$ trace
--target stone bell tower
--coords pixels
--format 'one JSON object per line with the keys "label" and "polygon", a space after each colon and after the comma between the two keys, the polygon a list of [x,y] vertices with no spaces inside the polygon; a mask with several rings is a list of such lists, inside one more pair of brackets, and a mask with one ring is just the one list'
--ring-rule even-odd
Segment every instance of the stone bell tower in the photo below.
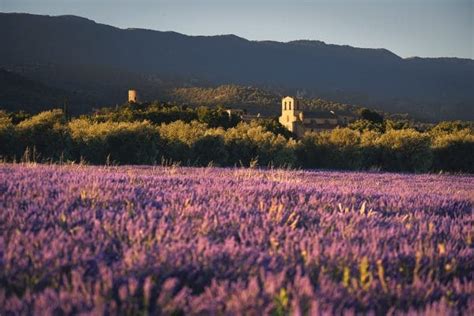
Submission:
{"label": "stone bell tower", "polygon": [[296,132],[297,125],[301,120],[303,114],[300,108],[299,101],[295,98],[288,96],[283,98],[281,103],[282,109],[282,113],[279,118],[279,122],[289,130],[292,132]]}

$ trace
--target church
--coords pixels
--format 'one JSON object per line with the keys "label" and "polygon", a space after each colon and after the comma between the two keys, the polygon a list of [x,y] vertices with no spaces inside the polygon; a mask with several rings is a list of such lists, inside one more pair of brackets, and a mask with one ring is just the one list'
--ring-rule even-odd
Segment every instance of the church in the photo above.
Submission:
{"label": "church", "polygon": [[279,122],[298,137],[302,137],[307,132],[313,132],[333,129],[340,125],[345,125],[354,119],[351,115],[344,115],[338,116],[334,111],[309,111],[307,112],[303,110],[299,101],[293,97],[288,96],[283,98],[281,103],[282,109],[282,113],[279,118]]}

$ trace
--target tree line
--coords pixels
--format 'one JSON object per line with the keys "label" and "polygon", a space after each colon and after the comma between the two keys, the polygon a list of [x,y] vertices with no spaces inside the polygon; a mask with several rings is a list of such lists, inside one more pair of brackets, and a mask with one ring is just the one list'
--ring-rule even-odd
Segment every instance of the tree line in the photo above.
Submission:
{"label": "tree line", "polygon": [[460,122],[443,122],[420,131],[406,122],[397,122],[383,119],[369,112],[362,113],[361,119],[345,127],[327,131],[306,134],[302,139],[296,139],[274,119],[245,122],[219,108],[204,108],[192,109],[154,104],[140,107],[126,106],[116,109],[105,109],[92,114],[70,119],[62,110],[46,111],[33,116],[0,112],[0,156],[3,161],[76,162],[86,162],[92,164],[168,164],[175,163],[188,166],[261,166],[357,170],[372,170],[422,172],[435,171],[474,172],[474,136],[472,124]]}

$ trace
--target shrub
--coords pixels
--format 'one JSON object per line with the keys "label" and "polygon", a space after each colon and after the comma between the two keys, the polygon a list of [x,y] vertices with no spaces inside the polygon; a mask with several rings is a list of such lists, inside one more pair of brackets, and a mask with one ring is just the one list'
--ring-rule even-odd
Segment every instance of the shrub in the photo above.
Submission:
{"label": "shrub", "polygon": [[413,171],[422,172],[427,171],[431,168],[433,157],[430,145],[430,138],[426,135],[418,132],[412,129],[407,129],[405,130],[391,130],[380,136],[376,143],[380,146],[381,154],[381,163],[383,169],[391,171]]}
{"label": "shrub", "polygon": [[452,133],[460,131],[465,129],[469,129],[472,133],[474,126],[472,122],[454,121],[443,121],[434,126],[430,131],[430,135],[437,136],[448,133]]}
{"label": "shrub", "polygon": [[434,137],[432,145],[434,156],[433,168],[437,170],[474,172],[474,136],[470,129],[464,129],[448,133],[440,134]]}
{"label": "shrub", "polygon": [[265,130],[274,133],[272,134],[280,135],[284,136],[287,139],[292,138],[296,138],[296,135],[290,131],[285,127],[278,121],[278,118],[272,118],[270,119],[261,119],[255,122],[257,123],[257,124],[262,126]]}
{"label": "shrub", "polygon": [[0,158],[3,160],[10,159],[14,156],[16,151],[15,148],[16,144],[15,139],[15,135],[16,137],[14,126],[10,117],[4,111],[0,111]]}
{"label": "shrub", "polygon": [[84,119],[78,119],[70,122],[69,127],[73,144],[73,151],[75,159],[78,160],[82,158],[89,162],[96,164],[102,164],[109,161],[124,164],[148,164],[155,163],[158,158],[160,142],[159,134],[156,128],[148,122],[135,122],[129,123],[123,122],[119,123],[115,122],[92,123]]}
{"label": "shrub", "polygon": [[164,140],[178,140],[190,146],[193,143],[198,139],[204,136],[208,128],[206,124],[195,121],[188,123],[181,121],[178,121],[167,124],[163,124],[159,127],[159,131],[161,136]]}
{"label": "shrub", "polygon": [[382,115],[377,112],[366,108],[362,108],[359,112],[359,115],[362,120],[366,120],[374,123],[381,124],[383,123],[384,119]]}
{"label": "shrub", "polygon": [[[184,107],[157,104],[145,105],[136,104],[114,109],[103,109],[92,116],[84,116],[67,124],[64,114],[61,110],[46,111],[31,117],[24,113],[13,114],[0,111],[0,159],[7,161],[22,157],[42,161],[57,161],[63,158],[78,161],[82,158],[94,164],[113,162],[124,164],[150,164],[163,159],[184,164],[204,166],[213,163],[220,166],[232,165],[249,166],[257,164],[261,166],[300,166],[306,168],[345,169],[380,169],[392,171],[421,171],[436,170],[474,172],[474,136],[472,123],[460,122],[441,122],[426,133],[407,128],[410,122],[385,120],[383,124],[361,119],[346,128],[337,128],[330,131],[306,134],[302,139],[295,141],[289,132],[275,120],[259,120],[230,127],[236,123],[222,108],[210,109],[203,107],[195,110]],[[152,118],[156,123],[184,116],[184,121],[179,120],[157,126],[147,120],[137,121],[143,117]],[[195,120],[187,122],[191,118],[201,119],[209,124]]]}
{"label": "shrub", "polygon": [[296,164],[295,147],[296,143],[292,140],[287,141],[283,136],[274,134],[268,131],[263,127],[254,122],[249,124],[245,123],[240,123],[234,128],[228,129],[225,134],[225,142],[227,150],[229,154],[229,164],[249,166],[252,161],[258,161],[258,165],[263,166],[288,166]]}
{"label": "shrub", "polygon": [[376,123],[368,120],[362,119],[353,122],[348,125],[348,128],[359,131],[360,132],[369,131],[373,131],[377,132],[382,133],[386,130],[384,124],[380,123]]}
{"label": "shrub", "polygon": [[323,168],[324,164],[323,157],[329,153],[327,146],[322,144],[328,143],[322,140],[322,135],[318,133],[307,133],[298,143],[296,149],[296,154],[299,165],[304,168]]}
{"label": "shrub", "polygon": [[200,107],[196,110],[197,116],[199,121],[206,124],[211,128],[220,127],[227,128],[234,127],[240,122],[240,118],[238,115],[231,113],[229,116],[229,113],[225,111],[225,109],[221,107],[213,108],[204,107]]}
{"label": "shrub", "polygon": [[19,157],[28,149],[36,154],[34,158],[42,161],[49,160],[57,161],[63,156],[69,156],[68,150],[70,142],[69,135],[65,123],[65,118],[62,110],[56,109],[54,110],[42,112],[28,119],[22,121],[16,126],[17,138],[17,143],[16,156]]}
{"label": "shrub", "polygon": [[162,124],[158,129],[163,142],[163,157],[176,162],[181,162],[188,165],[195,161],[191,148],[194,143],[205,135],[207,130],[207,125],[193,120],[191,123],[186,123],[182,121],[177,121],[167,124]]}
{"label": "shrub", "polygon": [[360,132],[347,128],[338,128],[331,131],[326,131],[319,133],[310,133],[305,135],[299,144],[297,150],[298,160],[303,167],[310,168],[339,169],[358,169],[362,167],[361,163],[359,146],[360,140]]}
{"label": "shrub", "polygon": [[381,148],[377,145],[377,141],[381,134],[377,132],[373,131],[365,131],[361,134],[360,141],[360,145],[359,149],[361,169],[379,169],[382,167],[381,154]]}
{"label": "shrub", "polygon": [[329,133],[329,146],[331,149],[331,154],[326,158],[329,159],[328,164],[332,166],[332,168],[343,169],[361,169],[361,162],[359,146],[360,142],[360,133],[347,128],[336,128]]}
{"label": "shrub", "polygon": [[186,123],[178,121],[173,123],[160,126],[160,133],[165,143],[165,157],[174,161],[179,161],[189,164],[206,165],[212,161],[219,165],[241,165],[248,166],[256,160],[260,166],[282,166],[295,165],[296,159],[294,152],[295,141],[287,141],[282,135],[275,135],[256,123],[241,123],[236,126],[225,131],[220,128],[209,129],[205,124],[197,122]]}
{"label": "shrub", "polygon": [[219,166],[223,166],[227,164],[228,154],[226,150],[223,138],[221,135],[205,135],[194,142],[191,147],[192,155],[193,160],[194,158],[194,164],[201,165],[209,165],[211,162]]}

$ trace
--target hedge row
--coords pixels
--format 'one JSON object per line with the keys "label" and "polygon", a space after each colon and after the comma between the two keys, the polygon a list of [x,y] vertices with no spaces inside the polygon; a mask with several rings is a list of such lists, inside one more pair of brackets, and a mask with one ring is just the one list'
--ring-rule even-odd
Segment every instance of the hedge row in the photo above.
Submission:
{"label": "hedge row", "polygon": [[446,170],[451,171],[474,172],[474,135],[470,129],[421,133],[411,129],[389,130],[384,133],[373,131],[359,131],[346,128],[340,128],[326,132],[309,134],[298,141],[274,134],[258,123],[241,123],[232,128],[210,128],[205,124],[194,121],[189,123],[178,121],[167,124],[155,125],[149,122],[96,122],[83,118],[65,122],[63,113],[59,110],[53,110],[36,115],[15,125],[4,115],[0,117],[0,156],[7,161],[24,159],[39,161],[84,161],[94,164],[116,163],[121,164],[152,164],[165,162],[178,162],[183,165],[205,166],[210,164],[222,166],[285,166],[311,168],[363,170],[370,169],[418,172]]}

